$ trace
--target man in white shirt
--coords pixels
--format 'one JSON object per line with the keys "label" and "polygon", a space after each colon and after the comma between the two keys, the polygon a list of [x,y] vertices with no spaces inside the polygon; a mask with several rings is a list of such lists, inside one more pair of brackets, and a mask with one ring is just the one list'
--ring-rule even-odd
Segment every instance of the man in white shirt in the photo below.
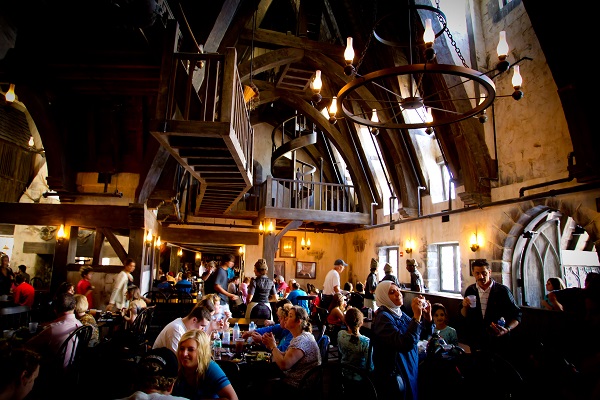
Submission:
{"label": "man in white shirt", "polygon": [[165,326],[157,337],[153,345],[153,349],[165,347],[171,350],[176,354],[181,336],[186,332],[193,329],[205,330],[210,325],[211,319],[211,313],[205,306],[195,306],[186,317],[178,318]]}
{"label": "man in white shirt", "polygon": [[329,305],[331,302],[335,293],[339,293],[341,290],[340,278],[340,274],[344,269],[348,265],[341,259],[337,259],[334,263],[333,269],[328,272],[324,281],[324,285],[323,294],[320,307],[328,309]]}

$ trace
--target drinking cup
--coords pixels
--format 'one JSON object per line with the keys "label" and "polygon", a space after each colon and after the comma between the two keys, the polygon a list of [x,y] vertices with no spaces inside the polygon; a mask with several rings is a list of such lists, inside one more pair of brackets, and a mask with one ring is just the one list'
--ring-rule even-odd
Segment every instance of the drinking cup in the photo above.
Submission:
{"label": "drinking cup", "polygon": [[470,303],[470,307],[472,308],[475,308],[476,306],[476,296],[474,295],[467,295],[469,296],[465,296],[469,299]]}
{"label": "drinking cup", "polygon": [[241,338],[239,338],[235,340],[235,352],[238,354],[242,354],[244,350],[245,339]]}
{"label": "drinking cup", "polygon": [[29,325],[29,329],[30,333],[36,333],[36,332],[38,328],[38,322],[30,322]]}

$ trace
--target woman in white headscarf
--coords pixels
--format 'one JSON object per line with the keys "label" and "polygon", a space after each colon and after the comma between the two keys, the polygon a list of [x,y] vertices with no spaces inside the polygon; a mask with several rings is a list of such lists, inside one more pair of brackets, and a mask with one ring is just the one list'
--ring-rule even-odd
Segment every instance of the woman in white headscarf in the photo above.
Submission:
{"label": "woman in white headscarf", "polygon": [[382,389],[382,398],[389,398],[413,400],[417,400],[418,354],[417,344],[421,337],[425,339],[433,333],[433,328],[430,303],[421,295],[416,296],[410,304],[413,314],[412,318],[402,311],[403,297],[399,287],[390,281],[381,281],[375,291],[375,299],[379,308],[372,323],[373,362],[375,375],[379,381],[378,390]]}

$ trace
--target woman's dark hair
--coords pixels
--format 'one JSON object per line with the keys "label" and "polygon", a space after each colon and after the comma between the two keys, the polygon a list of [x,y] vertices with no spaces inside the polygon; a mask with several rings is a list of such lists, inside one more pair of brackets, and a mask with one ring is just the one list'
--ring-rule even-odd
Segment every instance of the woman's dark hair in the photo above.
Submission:
{"label": "woman's dark hair", "polygon": [[67,293],[72,286],[74,289],[74,285],[69,282],[62,282],[59,286],[57,290],[57,295]]}
{"label": "woman's dark hair", "polygon": [[123,265],[125,266],[129,266],[128,265],[135,262],[133,258],[126,258],[126,259]]}
{"label": "woman's dark hair", "polygon": [[344,286],[343,290],[348,291],[352,291],[353,287],[352,283],[348,282],[347,281],[344,285]]}

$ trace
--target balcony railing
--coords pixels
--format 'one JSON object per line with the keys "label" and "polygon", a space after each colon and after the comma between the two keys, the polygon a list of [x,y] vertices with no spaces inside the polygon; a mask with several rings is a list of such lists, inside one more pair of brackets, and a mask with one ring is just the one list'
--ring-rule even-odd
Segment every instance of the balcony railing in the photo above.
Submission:
{"label": "balcony railing", "polygon": [[261,184],[259,188],[259,209],[268,208],[278,208],[302,210],[325,211],[345,212],[352,213],[358,212],[358,200],[353,186],[349,185],[298,180],[275,178],[268,176],[266,181]]}

